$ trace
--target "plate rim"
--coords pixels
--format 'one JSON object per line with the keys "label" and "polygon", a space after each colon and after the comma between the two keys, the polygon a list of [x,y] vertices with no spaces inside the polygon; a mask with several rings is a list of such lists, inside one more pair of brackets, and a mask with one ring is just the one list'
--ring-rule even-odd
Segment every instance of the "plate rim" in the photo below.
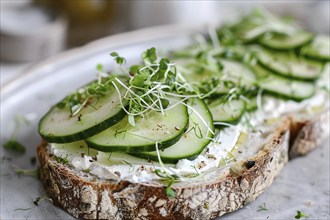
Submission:
{"label": "plate rim", "polygon": [[1,94],[1,102],[4,102],[15,90],[27,80],[33,78],[39,74],[42,76],[47,73],[42,74],[43,70],[49,71],[53,66],[78,59],[88,54],[92,54],[103,49],[105,44],[109,44],[116,45],[116,47],[121,47],[132,44],[137,44],[163,38],[184,35],[191,35],[201,33],[204,27],[184,24],[170,24],[168,25],[162,25],[124,32],[112,35],[97,39],[79,47],[72,48],[61,52],[31,65],[20,70],[18,75],[4,84],[0,86]]}

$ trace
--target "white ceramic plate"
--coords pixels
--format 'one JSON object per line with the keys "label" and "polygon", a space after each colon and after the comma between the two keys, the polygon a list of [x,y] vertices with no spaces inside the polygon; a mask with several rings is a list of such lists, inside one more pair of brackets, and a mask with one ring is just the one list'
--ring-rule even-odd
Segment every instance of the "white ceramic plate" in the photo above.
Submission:
{"label": "white ceramic plate", "polygon": [[[39,181],[33,177],[23,176],[19,177],[14,171],[13,164],[26,169],[37,167],[31,164],[30,158],[36,155],[36,147],[41,140],[37,131],[37,124],[39,119],[51,106],[62,98],[69,92],[95,78],[96,74],[95,66],[99,63],[103,63],[108,70],[113,63],[109,53],[115,51],[127,58],[129,64],[138,61],[142,51],[153,46],[157,47],[160,51],[166,51],[187,45],[190,41],[191,34],[196,32],[197,28],[177,26],[170,26],[142,30],[114,36],[99,40],[83,47],[66,52],[36,65],[26,70],[22,76],[1,88],[1,145],[10,138],[13,132],[16,116],[28,116],[31,120],[29,124],[21,126],[17,137],[27,148],[26,155],[13,155],[1,148],[0,152],[1,160],[1,219],[75,219],[46,200],[42,201],[38,207],[32,203],[38,197],[45,194]],[[224,216],[223,219],[293,219],[298,209],[314,218],[325,219],[330,217],[329,212],[329,139],[322,146],[306,157],[296,159],[288,164],[284,170],[271,187],[254,202],[235,212]],[[268,211],[258,211],[260,206],[267,206]],[[11,161],[6,160],[7,157],[12,157]]]}

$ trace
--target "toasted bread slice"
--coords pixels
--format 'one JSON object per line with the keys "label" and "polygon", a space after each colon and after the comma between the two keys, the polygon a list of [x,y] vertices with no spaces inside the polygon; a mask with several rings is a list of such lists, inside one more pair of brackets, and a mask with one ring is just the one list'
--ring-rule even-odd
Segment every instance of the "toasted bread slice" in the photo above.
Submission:
{"label": "toasted bread slice", "polygon": [[[171,69],[175,64],[166,59],[158,59],[155,48],[151,48],[143,53],[144,67],[135,66],[129,67],[130,79],[127,85],[120,83],[130,94],[133,89],[140,89],[128,96],[129,106],[128,119],[97,134],[101,141],[95,141],[95,137],[73,139],[77,142],[51,140],[48,136],[41,136],[45,139],[38,148],[42,181],[48,194],[56,206],[60,207],[76,217],[87,219],[212,219],[234,211],[253,201],[271,185],[290,158],[306,154],[320,144],[329,134],[329,84],[324,84],[329,78],[329,63],[325,64],[323,58],[317,61],[307,59],[303,50],[291,51],[296,48],[302,48],[311,41],[312,34],[303,32],[265,14],[261,18],[259,13],[257,18],[251,17],[252,26],[248,25],[245,35],[250,35],[258,30],[258,35],[248,39],[230,38],[242,32],[240,26],[225,27],[217,32],[219,39],[210,34],[210,45],[199,44],[190,48],[177,57],[183,64],[176,69]],[[171,142],[169,149],[158,148],[163,140],[162,134],[172,134],[162,125],[170,120],[164,118],[163,95],[169,91],[174,92],[164,98],[166,106],[173,101],[173,97],[179,97],[182,112],[171,114],[173,125],[167,126],[178,132],[179,142]],[[66,115],[77,116],[77,121],[81,122],[81,115],[72,114],[86,107],[88,102],[96,93],[96,89],[107,88],[116,79],[109,77],[104,83],[100,78],[99,84],[84,91],[85,99],[68,97],[64,103]],[[159,128],[150,127],[142,120],[135,122],[136,112],[143,118],[149,118],[142,114],[149,111],[163,112],[162,123],[156,125],[160,120],[149,117],[151,123]],[[126,134],[146,139],[151,142],[151,148],[144,148],[145,143],[137,144],[135,140],[124,142]],[[285,34],[279,34],[277,29],[264,28],[264,19],[270,19],[281,26]],[[196,148],[197,142],[189,138],[191,130],[195,139],[205,139],[195,152],[188,154],[187,149]],[[150,130],[162,130],[147,137],[148,132],[130,133],[132,127],[140,132],[145,126]],[[200,103],[198,108],[185,100],[190,94],[203,99],[192,103]],[[48,121],[46,128],[52,128],[52,123],[56,123],[61,131],[63,124],[63,116],[58,120]],[[176,120],[184,118],[182,113],[187,111],[185,125],[176,126]],[[115,58],[121,60],[118,53],[111,53]],[[155,100],[159,101],[159,108],[154,107]],[[141,149],[134,151],[131,148],[138,145]],[[100,114],[97,108],[94,112],[96,117]],[[75,97],[80,97],[81,93],[77,91]],[[248,41],[258,45],[244,44]],[[56,107],[55,116],[61,105]],[[134,162],[126,161],[127,156]],[[149,85],[162,85],[157,88]],[[128,170],[133,166],[139,169]],[[89,147],[94,151],[90,155]],[[160,94],[159,88],[165,89]],[[94,124],[94,117],[89,123]],[[121,144],[111,143],[115,140]],[[296,40],[299,36],[305,39]],[[225,46],[219,48],[220,43]],[[151,64],[158,68],[151,68]]]}
{"label": "toasted bread slice", "polygon": [[329,134],[329,109],[327,111],[321,114],[316,117],[311,119],[297,120],[292,119],[290,131],[290,144],[289,155],[290,159],[299,156],[305,155],[322,143],[326,138]]}
{"label": "toasted bread slice", "polygon": [[92,219],[211,219],[239,209],[256,198],[268,188],[287,162],[288,158],[306,154],[322,142],[329,135],[329,110],[309,119],[305,118],[286,117],[276,124],[270,133],[265,137],[265,141],[260,148],[249,146],[257,152],[252,155],[244,152],[237,160],[225,169],[215,169],[207,173],[201,181],[182,182],[173,183],[172,188],[176,194],[175,198],[167,196],[164,192],[166,185],[158,181],[140,182],[134,182],[118,178],[110,179],[101,179],[91,174],[76,170],[72,166],[58,162],[49,150],[47,142],[43,141],[38,148],[38,154],[41,170],[41,178],[47,192],[56,206],[60,207],[77,218]]}

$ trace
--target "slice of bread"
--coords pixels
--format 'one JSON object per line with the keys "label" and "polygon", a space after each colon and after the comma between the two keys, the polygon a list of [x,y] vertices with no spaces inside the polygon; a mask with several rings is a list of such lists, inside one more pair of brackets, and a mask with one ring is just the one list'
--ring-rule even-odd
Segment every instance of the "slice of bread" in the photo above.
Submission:
{"label": "slice of bread", "polygon": [[[253,201],[271,185],[290,158],[306,154],[319,145],[329,134],[329,67],[328,58],[322,59],[318,47],[312,47],[317,56],[312,60],[308,60],[305,45],[311,42],[313,34],[294,29],[268,15],[259,12],[251,17],[251,29],[241,31],[246,25],[244,21],[231,29],[227,27],[215,32],[210,31],[210,43],[207,47],[201,42],[180,52],[176,56],[183,64],[172,72],[171,68],[177,64],[164,59],[158,59],[155,48],[151,48],[143,53],[144,68],[129,68],[130,78],[127,91],[138,87],[137,92],[148,91],[140,97],[136,94],[126,97],[129,103],[143,103],[140,107],[145,111],[153,110],[164,111],[162,104],[163,93],[158,93],[158,88],[150,86],[154,82],[167,90],[174,85],[178,84],[173,91],[173,97],[187,98],[191,94],[204,97],[201,112],[190,105],[189,122],[185,124],[191,128],[185,131],[181,125],[180,140],[184,140],[185,145],[171,145],[169,152],[157,146],[164,139],[156,137],[169,130],[146,137],[144,132],[132,135],[152,140],[151,148],[134,151],[128,148],[135,147],[134,141],[124,142],[126,133],[131,134],[125,126],[109,127],[110,132],[103,131],[96,135],[105,141],[96,143],[93,134],[73,139],[69,138],[60,132],[61,139],[57,142],[48,137],[54,135],[53,130],[43,137],[52,143],[42,142],[37,150],[41,171],[41,179],[48,194],[54,204],[78,218],[91,219],[212,219],[234,211]],[[74,98],[65,99],[64,106],[71,107],[63,110],[65,116],[56,121],[52,115],[47,128],[56,122],[60,131],[63,127],[63,120],[75,114],[80,122],[82,117],[76,114],[76,107],[81,110],[97,91],[92,85],[83,91],[86,98],[81,101],[81,93],[76,92]],[[193,130],[195,138],[209,141],[192,154],[185,154],[188,149],[198,146],[194,140],[187,137],[187,133]],[[264,32],[270,24],[259,22],[267,18],[284,28],[279,36],[277,28]],[[134,105],[129,105],[134,111],[128,113],[129,119],[121,122],[135,126],[135,112]],[[108,144],[115,139],[127,150],[120,149],[121,153],[116,152],[116,143]],[[154,98],[146,101],[142,98],[151,91],[157,91]],[[106,85],[99,77],[99,89],[112,85],[109,77]],[[241,35],[247,36],[256,31],[260,34],[249,39],[240,39]],[[111,53],[119,65],[123,58],[116,53]],[[177,164],[169,164],[164,164],[165,159],[178,160]],[[150,108],[149,103],[159,102],[161,108]],[[200,125],[207,125],[207,135],[203,136]],[[173,114],[173,121],[184,117],[180,114]],[[209,114],[208,120],[200,116],[202,111]],[[136,130],[150,126],[140,123]],[[158,119],[152,120],[151,115],[148,122],[158,123]],[[194,114],[202,121],[197,124]],[[171,129],[180,130],[174,123]],[[139,168],[127,171],[132,166]],[[123,95],[118,91],[120,101]],[[165,97],[168,102],[174,98]],[[120,132],[124,138],[116,136]],[[213,125],[219,129],[214,132]],[[224,47],[218,48],[220,42]],[[155,69],[150,65],[157,65]],[[161,122],[158,127],[163,128]],[[138,146],[145,147],[144,143]],[[219,39],[213,36],[219,35]],[[126,161],[126,157],[132,160]]]}
{"label": "slice of bread", "polygon": [[265,141],[259,149],[247,142],[251,149],[255,149],[254,153],[242,151],[240,156],[226,168],[213,170],[204,175],[203,180],[176,182],[171,186],[175,193],[175,197],[168,197],[164,192],[166,185],[156,180],[147,182],[133,182],[118,178],[104,180],[91,174],[76,170],[72,166],[58,162],[49,150],[48,143],[43,141],[37,150],[40,163],[42,181],[49,196],[53,201],[54,205],[60,207],[77,218],[92,219],[211,219],[239,209],[256,198],[268,188],[290,158],[308,153],[323,141],[329,135],[329,113],[328,108],[326,111],[313,116],[304,117],[290,116],[285,116],[277,123],[273,127],[269,133],[265,134]]}

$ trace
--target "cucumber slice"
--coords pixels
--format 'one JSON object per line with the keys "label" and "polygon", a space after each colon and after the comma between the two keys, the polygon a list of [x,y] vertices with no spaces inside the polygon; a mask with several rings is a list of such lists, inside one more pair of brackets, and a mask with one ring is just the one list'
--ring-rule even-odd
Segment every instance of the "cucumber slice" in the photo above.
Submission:
{"label": "cucumber slice", "polygon": [[322,65],[318,62],[313,61],[302,58],[292,54],[276,52],[272,52],[264,50],[258,50],[257,54],[257,58],[261,65],[268,69],[269,69],[283,76],[293,78],[305,80],[312,80],[317,79],[320,75],[323,69]]}
{"label": "cucumber slice", "polygon": [[250,98],[248,102],[246,104],[245,110],[248,111],[253,111],[257,109],[258,108],[257,99],[256,97],[251,97],[253,98]]}
{"label": "cucumber slice", "polygon": [[220,80],[223,75],[221,70],[222,66],[219,61],[211,64],[213,65],[208,65],[204,63],[200,62],[196,59],[181,59],[176,62],[184,66],[181,71],[180,71],[187,81],[191,83],[191,85],[196,87],[200,92],[205,94],[213,91],[212,95],[215,96],[226,93],[235,85],[233,81],[227,80]]}
{"label": "cucumber slice", "polygon": [[219,57],[233,61],[237,61],[241,62],[241,61],[246,59],[249,58],[250,54],[248,53],[251,46],[237,44],[235,45],[227,46],[222,49],[222,51],[217,54],[216,57]]}
{"label": "cucumber slice", "polygon": [[135,125],[134,127],[129,124],[127,116],[115,125],[94,136],[87,139],[86,141],[89,146],[100,151],[108,152],[112,151],[131,152],[154,151],[157,142],[160,150],[170,146],[177,142],[184,133],[188,126],[189,119],[188,115],[187,108],[184,104],[180,103],[173,107],[173,105],[182,100],[171,101],[168,109],[164,110],[164,114],[156,111],[152,111],[143,118],[139,117],[135,117]]}
{"label": "cucumber slice", "polygon": [[[168,148],[164,149],[159,152],[161,157],[162,161],[168,163],[176,163],[179,159],[186,158],[192,159],[199,155],[202,151],[210,142],[213,137],[211,130],[214,132],[214,128],[212,118],[212,116],[203,100],[195,98],[197,99],[190,99],[187,104],[196,111],[199,113],[197,115],[192,109],[188,109],[189,115],[189,127],[187,131],[181,138],[178,142]],[[158,162],[158,156],[156,151],[152,152],[143,152],[134,155],[144,158],[151,159]],[[203,123],[206,122],[207,126]]]}
{"label": "cucumber slice", "polygon": [[262,31],[252,31],[256,29],[257,29],[259,25],[257,24],[250,23],[246,22],[242,22],[239,26],[235,27],[236,31],[236,35],[238,39],[244,43],[249,43],[255,41],[265,33]]}
{"label": "cucumber slice", "polygon": [[95,150],[88,147],[85,141],[76,141],[78,142],[62,143],[51,143],[51,148],[54,154],[59,157],[66,159],[70,162],[75,157],[82,157],[82,155],[93,157],[97,157],[97,163],[105,166],[120,165],[153,165],[145,159],[137,158],[139,157],[134,157],[128,154],[120,152],[112,152],[108,153]]}
{"label": "cucumber slice", "polygon": [[237,23],[230,25],[224,25],[218,32],[219,37],[220,35],[220,40],[230,44],[245,43],[249,43],[255,41],[267,31],[269,31],[269,28],[264,29],[266,28],[261,27],[265,22],[267,19],[265,16],[259,13],[258,15],[254,13],[253,14],[246,16],[245,16]]}
{"label": "cucumber slice", "polygon": [[[215,96],[228,93],[232,88],[238,85],[241,86],[250,86],[255,84],[255,76],[247,66],[243,63],[231,60],[224,59],[220,59],[216,62],[211,65],[207,65],[204,63],[198,62],[198,60],[187,60],[186,58],[185,66],[181,71],[186,80],[194,85],[196,83],[200,92],[206,94],[212,91],[212,95]],[[182,59],[180,62],[183,63]]]}
{"label": "cucumber slice", "polygon": [[[68,102],[63,108],[58,105],[53,106],[40,121],[38,130],[42,137],[49,142],[54,143],[63,143],[76,141],[85,139],[94,135],[119,122],[126,114],[122,107],[121,98],[110,81],[109,84],[109,88],[104,95],[100,97],[96,96],[91,97],[88,102],[77,115],[72,116]],[[126,89],[118,83],[116,84],[121,94],[125,93]],[[127,78],[120,77],[119,79],[127,81]],[[87,90],[88,86],[82,87]],[[126,105],[124,100],[124,105]]]}
{"label": "cucumber slice", "polygon": [[269,48],[275,49],[278,50],[289,50],[297,48],[302,46],[312,41],[314,35],[311,33],[303,31],[298,31],[292,35],[288,35],[277,33],[268,33],[259,38],[259,43]]}
{"label": "cucumber slice", "polygon": [[319,60],[324,61],[330,61],[330,38],[329,36],[321,35],[316,37],[315,37],[311,44],[307,45],[306,46],[302,48],[302,54],[306,55],[308,57]]}
{"label": "cucumber slice", "polygon": [[229,79],[234,82],[238,85],[243,86],[247,86],[249,87],[254,85],[256,80],[255,76],[248,66],[247,66],[243,63],[230,60],[220,60],[223,65],[223,70],[222,70],[225,79]]}
{"label": "cucumber slice", "polygon": [[85,142],[83,141],[74,141],[76,142],[62,143],[51,143],[51,148],[54,155],[70,160],[75,156],[87,155],[93,157],[97,156],[99,152],[93,149],[89,149]]}
{"label": "cucumber slice", "polygon": [[220,78],[221,76],[220,72],[221,70],[221,66],[217,63],[213,63],[210,65],[202,62],[196,59],[181,59],[176,61],[179,65],[183,66],[182,73],[185,78],[190,82],[204,82],[208,81],[213,78]]}
{"label": "cucumber slice", "polygon": [[245,110],[245,101],[241,100],[235,100],[223,102],[225,101],[219,99],[214,101],[209,104],[209,108],[212,114],[214,122],[223,122],[235,124],[239,121]]}
{"label": "cucumber slice", "polygon": [[174,59],[187,58],[193,58],[195,57],[202,52],[213,48],[210,45],[206,48],[199,45],[193,45],[191,46],[190,46],[180,50],[175,50],[171,52],[171,56],[172,55]]}
{"label": "cucumber slice", "polygon": [[287,78],[273,74],[268,70],[259,65],[252,66],[252,68],[259,77],[258,84],[259,87],[270,93],[276,94],[284,97],[298,101],[311,97],[315,94],[315,87],[314,83],[299,81]]}

